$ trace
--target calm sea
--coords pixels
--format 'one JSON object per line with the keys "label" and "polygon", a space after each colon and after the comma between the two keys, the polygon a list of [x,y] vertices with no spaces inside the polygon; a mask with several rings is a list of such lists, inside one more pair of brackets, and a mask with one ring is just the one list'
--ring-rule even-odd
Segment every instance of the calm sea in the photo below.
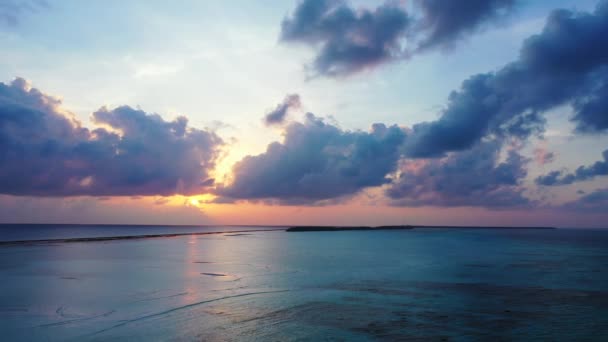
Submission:
{"label": "calm sea", "polygon": [[[291,233],[276,231],[184,236],[169,238],[91,242],[1,245],[0,252],[0,334],[5,341],[171,340],[239,341],[406,340],[608,340],[608,230],[415,229],[402,231],[356,231]],[[0,228],[0,241],[15,240],[126,235],[161,234],[178,230],[220,231],[209,227],[65,227],[6,227]]]}

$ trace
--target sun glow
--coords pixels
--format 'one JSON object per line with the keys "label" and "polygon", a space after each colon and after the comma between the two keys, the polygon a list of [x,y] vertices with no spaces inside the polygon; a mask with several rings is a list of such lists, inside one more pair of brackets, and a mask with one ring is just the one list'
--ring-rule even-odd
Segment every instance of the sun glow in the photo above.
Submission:
{"label": "sun glow", "polygon": [[182,196],[172,196],[178,200],[173,202],[176,203],[174,202],[180,203],[180,202],[185,204],[185,205],[202,209],[205,205],[211,202],[215,197],[214,195],[210,194],[201,194],[199,195],[195,195],[186,197]]}
{"label": "sun glow", "polygon": [[194,198],[189,198],[188,201],[189,204],[193,206],[197,206],[198,208],[199,203],[198,199]]}

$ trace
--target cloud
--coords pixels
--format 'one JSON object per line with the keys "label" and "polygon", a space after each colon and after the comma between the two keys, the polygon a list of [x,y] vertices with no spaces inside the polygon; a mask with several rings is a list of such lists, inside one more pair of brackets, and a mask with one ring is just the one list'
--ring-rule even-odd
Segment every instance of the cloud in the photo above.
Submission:
{"label": "cloud", "polygon": [[40,10],[48,7],[47,1],[43,0],[2,0],[0,3],[0,24],[4,24],[10,26],[16,26],[19,21],[21,16],[28,12],[36,12]]}
{"label": "cloud", "polygon": [[282,21],[280,40],[284,42],[297,42],[313,46],[316,50],[316,56],[308,68],[314,76],[322,75],[332,77],[349,75],[375,66],[379,64],[405,59],[416,53],[435,48],[448,48],[471,33],[481,30],[485,24],[503,16],[512,10],[514,0],[474,0],[463,2],[454,1],[422,0],[414,2],[420,9],[422,17],[415,17],[411,15],[395,1],[389,1],[373,10],[352,8],[346,1],[336,0],[304,0],[299,2],[292,15],[288,16]]}
{"label": "cloud", "polygon": [[418,44],[417,51],[435,48],[451,48],[460,40],[466,36],[482,29],[485,24],[495,21],[500,18],[503,18],[511,12],[515,6],[515,0],[478,0],[456,1],[434,0],[419,0],[415,3],[422,9],[423,14],[420,20],[418,30],[424,37]]}
{"label": "cloud", "polygon": [[562,207],[562,209],[565,209],[582,212],[601,213],[605,214],[608,207],[608,188],[603,189],[598,189],[586,195],[582,196],[578,199],[570,202],[565,203]]}
{"label": "cloud", "polygon": [[285,121],[288,111],[300,108],[301,106],[300,98],[298,94],[292,94],[286,96],[282,103],[277,105],[275,109],[267,113],[264,118],[264,122],[268,125],[274,125],[281,124]]}
{"label": "cloud", "polygon": [[254,156],[247,156],[233,167],[233,180],[231,184],[217,186],[216,193],[224,202],[228,198],[254,200],[273,199],[285,204],[313,204],[319,201],[355,194],[364,188],[385,184],[390,181],[386,176],[395,169],[399,155],[399,148],[405,137],[403,130],[396,126],[387,127],[383,124],[374,124],[370,132],[354,131],[346,131],[325,122],[309,112],[303,123],[293,122],[285,127],[283,142],[272,142],[264,153]]}
{"label": "cloud", "polygon": [[[234,168],[235,182],[219,190],[219,195],[227,198],[248,199],[277,199],[283,201],[317,201],[353,194],[367,186],[387,186],[386,194],[396,206],[476,206],[496,208],[532,206],[534,202],[524,196],[523,180],[526,176],[529,161],[506,143],[524,143],[530,136],[543,134],[546,122],[545,112],[563,105],[570,105],[574,112],[571,120],[577,124],[577,133],[602,132],[605,112],[603,108],[608,81],[608,45],[604,43],[608,33],[608,1],[601,1],[593,12],[578,12],[570,10],[554,10],[548,17],[542,31],[524,41],[517,59],[496,71],[473,75],[464,81],[459,89],[451,93],[439,119],[431,122],[418,123],[404,133],[395,151],[388,154],[380,169],[372,170],[375,166],[366,166],[366,174],[375,176],[363,186],[356,177],[349,182],[333,175],[338,174],[323,152],[328,143],[313,144],[321,139],[295,140],[298,131],[316,131],[314,115],[307,123],[290,126],[285,135],[285,142],[271,144],[263,155],[246,157]],[[444,48],[511,10],[513,1],[471,2],[486,8],[455,15],[470,15],[470,19],[452,18],[446,13],[435,13],[438,19],[432,19],[434,2],[416,2],[421,6],[429,6],[422,14],[431,22],[437,20],[434,26],[411,16],[395,3],[387,3],[374,11],[364,10],[356,12],[341,1],[303,1],[283,23],[281,40],[304,42],[320,48],[312,67],[317,73],[332,76],[344,75],[384,62],[403,57],[402,38],[412,39],[422,50],[433,47]],[[401,19],[400,25],[381,28],[363,22],[380,23],[380,13],[390,8]],[[350,55],[358,44],[379,52],[374,59],[358,59]],[[549,162],[553,157],[551,153],[542,153],[542,163]],[[394,177],[391,173],[400,158],[401,166]],[[583,168],[580,174],[590,178],[591,169]],[[336,135],[352,135],[326,124],[337,131]],[[375,39],[376,34],[389,29],[381,39]],[[349,52],[335,56],[330,51]],[[506,159],[500,159],[507,145]],[[454,26],[456,33],[444,28]],[[374,49],[380,45],[388,50]]]}
{"label": "cloud", "polygon": [[488,141],[479,143],[469,150],[452,153],[443,158],[427,159],[405,159],[399,169],[398,176],[386,191],[386,195],[391,199],[393,205],[402,206],[440,206],[444,207],[461,206],[475,206],[495,208],[504,207],[518,207],[530,204],[529,200],[522,195],[521,181],[527,174],[526,166],[529,161],[514,150],[509,151],[504,161],[499,161],[502,144],[500,141]]}
{"label": "cloud", "polygon": [[608,83],[608,45],[605,40],[608,35],[608,1],[602,1],[593,13],[582,13],[566,10],[556,10],[551,13],[541,33],[530,37],[523,44],[518,59],[495,72],[474,75],[462,83],[460,89],[451,93],[446,107],[438,120],[414,125],[412,136],[406,148],[408,155],[415,157],[440,156],[449,151],[468,149],[485,136],[515,136],[522,139],[544,130],[545,120],[542,113],[557,106],[568,104],[572,105],[575,113],[572,119],[579,127],[579,131],[600,131],[608,128],[604,125],[608,108],[604,108],[606,97],[601,96]]}
{"label": "cloud", "polygon": [[214,168],[223,143],[215,133],[189,127],[186,117],[179,117],[172,121],[165,121],[160,116],[126,106],[113,109],[102,108],[93,114],[92,120],[101,127],[91,130],[84,127],[62,108],[59,100],[30,87],[25,80],[19,78],[8,84],[0,83],[0,151],[0,193],[14,195],[53,196],[68,196],[85,195],[100,196],[198,194],[213,183],[208,173]]}
{"label": "cloud", "polygon": [[577,122],[576,131],[579,133],[599,133],[608,130],[608,71],[604,65],[604,72],[597,75],[596,78],[590,86],[591,90],[586,96],[582,96],[574,101],[573,105],[575,114],[571,121]]}
{"label": "cloud", "polygon": [[282,23],[280,40],[284,42],[299,42],[318,46],[318,53],[309,67],[314,75],[335,76],[346,75],[363,70],[375,65],[403,57],[403,51],[401,47],[401,40],[404,36],[409,24],[409,18],[407,13],[397,5],[387,3],[372,11],[364,9],[357,11],[348,6],[345,2],[337,0],[304,0],[299,3],[292,16],[285,18]]}
{"label": "cloud", "polygon": [[[505,161],[499,162],[500,152],[507,142],[523,142],[531,136],[543,134],[546,122],[544,112],[561,105],[571,105],[576,113],[572,120],[593,124],[587,117],[578,115],[583,104],[595,101],[590,95],[608,80],[608,45],[602,43],[608,35],[608,1],[603,1],[592,14],[558,9],[550,14],[542,32],[525,40],[517,60],[494,72],[473,75],[464,81],[459,89],[451,93],[438,121],[417,123],[401,138],[397,151],[389,153],[383,162],[365,166],[365,174],[374,176],[364,184],[357,177],[347,180],[337,176],[336,168],[325,166],[335,164],[334,158],[342,163],[359,164],[348,155],[333,156],[324,154],[325,143],[319,143],[314,138],[295,140],[299,136],[306,136],[303,132],[316,132],[320,126],[338,136],[352,136],[352,132],[343,132],[332,126],[315,124],[318,120],[312,116],[307,123],[289,126],[283,143],[272,143],[263,155],[246,157],[234,167],[234,183],[219,190],[218,195],[229,198],[246,199],[274,198],[284,201],[304,200],[311,202],[353,194],[365,187],[384,185],[399,157],[423,159],[420,173],[405,168],[386,193],[398,205],[410,205],[510,207],[529,204],[520,182],[526,175],[527,160],[512,150]],[[359,19],[368,16],[375,17],[384,6],[373,12],[363,11],[356,14],[341,1],[305,1],[300,3],[293,16],[283,22],[283,39],[297,39],[322,45],[322,50],[336,41],[358,36],[351,32],[358,31]],[[404,159],[405,166],[416,165],[417,161]],[[403,11],[395,5],[385,5],[396,11]]]}
{"label": "cloud", "polygon": [[595,162],[595,163],[589,166],[579,166],[574,173],[565,173],[562,171],[551,171],[546,175],[540,176],[535,179],[536,184],[546,186],[568,185],[576,182],[590,180],[598,176],[603,176],[608,175],[608,149],[602,152],[602,155],[604,160]]}

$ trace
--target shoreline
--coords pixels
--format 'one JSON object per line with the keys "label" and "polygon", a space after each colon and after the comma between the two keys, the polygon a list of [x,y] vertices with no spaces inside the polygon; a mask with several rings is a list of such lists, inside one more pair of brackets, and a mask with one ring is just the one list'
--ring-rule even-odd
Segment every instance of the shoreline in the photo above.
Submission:
{"label": "shoreline", "polygon": [[391,230],[400,230],[423,229],[508,229],[519,230],[542,229],[550,230],[558,228],[554,227],[520,227],[498,226],[441,226],[419,225],[397,225],[395,226],[293,226],[286,229],[287,232],[303,232],[326,231],[368,231]]}
{"label": "shoreline", "polygon": [[496,226],[429,226],[407,225],[401,225],[399,226],[296,226],[281,228],[277,227],[269,229],[254,229],[227,231],[195,232],[131,235],[117,236],[83,237],[48,239],[24,240],[0,241],[0,247],[7,246],[30,245],[45,245],[57,243],[99,242],[125,240],[133,240],[159,238],[166,238],[188,236],[227,234],[276,231],[289,232],[329,232],[352,231],[370,231],[393,230],[432,229],[501,229],[524,230],[538,229],[545,230],[558,229],[554,227],[518,227]]}
{"label": "shoreline", "polygon": [[254,230],[226,231],[204,232],[174,233],[156,234],[134,235],[117,236],[97,237],[60,238],[56,239],[23,240],[4,241],[0,241],[0,246],[23,245],[31,244],[32,245],[42,244],[65,243],[88,242],[99,242],[121,240],[134,240],[141,239],[164,238],[187,236],[227,234],[255,232],[278,231],[284,231],[281,229],[256,229]]}
{"label": "shoreline", "polygon": [[406,225],[400,226],[378,226],[374,227],[370,226],[293,226],[286,229],[286,232],[302,232],[325,231],[366,231],[389,230],[410,230],[414,228],[414,226]]}

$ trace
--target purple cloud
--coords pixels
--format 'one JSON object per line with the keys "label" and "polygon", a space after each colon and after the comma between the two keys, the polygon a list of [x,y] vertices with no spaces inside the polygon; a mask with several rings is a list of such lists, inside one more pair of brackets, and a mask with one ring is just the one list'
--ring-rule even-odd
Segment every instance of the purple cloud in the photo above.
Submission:
{"label": "purple cloud", "polygon": [[422,11],[423,15],[419,20],[416,32],[423,37],[416,48],[417,51],[421,51],[436,48],[451,48],[466,36],[478,31],[482,30],[484,26],[505,17],[512,12],[515,6],[516,0],[469,0],[463,1],[429,0],[417,0],[416,3]]}
{"label": "purple cloud", "polygon": [[606,213],[608,209],[608,187],[603,189],[598,189],[588,194],[582,196],[576,200],[568,202],[563,205],[563,209],[565,209],[582,212],[597,213]]}
{"label": "purple cloud", "polygon": [[295,42],[310,45],[316,49],[316,55],[308,68],[314,77],[318,75],[332,77],[349,75],[381,64],[407,58],[416,53],[435,48],[449,48],[466,36],[483,28],[485,24],[505,15],[514,7],[514,0],[480,0],[456,1],[419,0],[414,3],[423,15],[414,17],[408,13],[395,1],[388,1],[374,10],[353,8],[344,0],[304,0],[299,2],[293,13],[282,21],[280,39],[284,42]]}
{"label": "purple cloud", "polygon": [[575,114],[572,119],[579,127],[578,132],[599,132],[608,129],[606,118],[608,109],[602,95],[608,83],[608,12],[608,1],[602,1],[593,13],[582,13],[565,10],[556,10],[551,13],[542,32],[527,39],[520,51],[519,59],[505,66],[496,72],[475,75],[464,81],[460,89],[450,94],[448,104],[438,120],[414,125],[412,136],[408,141],[407,154],[414,157],[440,156],[447,152],[468,149],[485,136],[513,136],[524,139],[531,135],[543,132],[546,123],[542,113],[559,105],[572,104]]}
{"label": "purple cloud", "polygon": [[[367,186],[387,186],[386,193],[395,205],[478,206],[497,208],[534,205],[524,194],[522,182],[526,176],[529,160],[507,147],[505,161],[498,158],[511,142],[521,143],[533,135],[543,134],[545,123],[544,112],[561,105],[570,104],[577,114],[586,103],[602,104],[589,95],[602,91],[608,80],[608,44],[601,44],[608,36],[608,1],[602,1],[592,13],[557,10],[551,13],[542,32],[529,38],[524,42],[518,59],[495,72],[473,75],[462,83],[460,89],[451,93],[446,107],[438,120],[416,124],[407,131],[394,127],[394,138],[384,141],[376,133],[348,132],[324,123],[310,114],[304,124],[297,123],[287,126],[284,142],[270,144],[265,153],[245,158],[234,167],[234,183],[218,187],[218,194],[225,198],[240,199],[274,199],[287,202],[310,203],[355,194]],[[283,22],[283,39],[298,39],[320,45],[333,44],[350,46],[363,17],[377,18],[378,12],[363,11],[356,14],[340,1],[302,1],[292,17]],[[602,130],[601,121],[575,115],[571,120]],[[497,15],[512,3],[505,0],[492,9]],[[370,36],[375,26],[365,26],[363,37]],[[463,26],[462,31],[473,30],[475,26]],[[400,161],[406,168],[397,170],[396,165]],[[359,64],[347,64],[349,68],[360,68]],[[594,111],[595,115],[603,116],[605,111]],[[447,41],[438,40],[439,46]],[[392,37],[387,46],[392,46]]]}
{"label": "purple cloud", "polygon": [[89,195],[98,196],[193,194],[201,192],[213,182],[209,175],[219,155],[223,142],[215,133],[189,127],[186,117],[180,117],[172,121],[165,121],[160,116],[126,106],[113,109],[102,108],[93,114],[93,121],[106,128],[89,129],[84,127],[61,108],[60,101],[28,86],[25,80],[17,79],[8,85],[0,82],[0,193],[14,195],[59,196]]}
{"label": "purple cloud", "polygon": [[284,203],[313,204],[319,201],[354,194],[366,187],[378,186],[390,182],[386,175],[395,169],[399,155],[399,149],[405,137],[403,130],[396,126],[388,127],[382,124],[374,124],[370,132],[354,131],[345,131],[327,123],[312,114],[307,113],[304,123],[294,122],[285,127],[284,141],[270,144],[265,152],[259,155],[245,157],[233,167],[234,180],[231,184],[217,186],[216,193],[223,199],[245,199],[249,200],[274,199]]}
{"label": "purple cloud", "polygon": [[401,40],[404,36],[409,25],[409,18],[407,13],[398,6],[388,3],[381,6],[372,11],[368,10],[354,10],[343,1],[335,0],[304,0],[299,3],[292,16],[286,17],[282,22],[280,39],[284,42],[298,42],[318,46],[318,53],[309,68],[313,75],[340,76],[357,72],[375,65],[403,57],[404,53],[401,47]]}
{"label": "purple cloud", "polygon": [[521,182],[527,174],[526,166],[529,160],[513,150],[508,152],[506,160],[499,161],[502,144],[499,140],[480,143],[465,151],[452,153],[444,158],[423,160],[419,159],[409,159],[404,161],[400,168],[399,175],[386,191],[387,196],[393,200],[392,204],[399,206],[475,206],[496,208],[503,207],[514,207],[527,205],[531,202],[522,195],[523,190]]}

